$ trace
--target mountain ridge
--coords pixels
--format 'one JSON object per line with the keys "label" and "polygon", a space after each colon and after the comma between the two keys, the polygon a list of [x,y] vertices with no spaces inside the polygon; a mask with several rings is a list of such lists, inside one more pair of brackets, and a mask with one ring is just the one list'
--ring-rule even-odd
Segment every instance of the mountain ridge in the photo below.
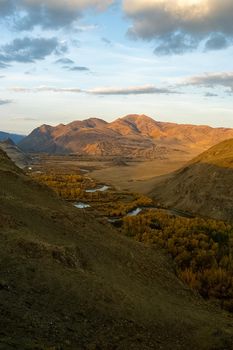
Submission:
{"label": "mountain ridge", "polygon": [[190,212],[194,214],[200,215],[226,221],[233,222],[233,214],[232,210],[233,204],[233,190],[232,186],[233,172],[233,139],[229,139],[217,144],[193,159],[180,169],[172,174],[162,177],[150,194],[153,198],[165,206],[171,207]]}
{"label": "mountain ridge", "polygon": [[2,149],[14,162],[19,168],[24,168],[32,164],[32,158],[28,155],[23,152],[14,142],[11,138],[9,138],[4,141],[0,141],[0,149]]}
{"label": "mountain ridge", "polygon": [[207,126],[199,126],[187,124],[180,124],[163,122],[159,122],[145,115],[140,115],[132,114],[115,120],[110,123],[98,118],[91,118],[81,121],[77,120],[66,125],[62,124],[55,126],[43,125],[35,129],[24,139],[18,144],[25,152],[40,152],[62,154],[77,153],[75,154],[106,156],[119,156],[123,154],[126,156],[150,158],[165,157],[171,157],[174,152],[185,152],[195,155],[207,149],[211,146],[225,139],[233,137],[233,129],[227,128],[214,128]]}
{"label": "mountain ridge", "polygon": [[17,134],[13,133],[11,133],[0,131],[0,141],[4,141],[9,138],[13,140],[16,144],[17,143],[23,140],[23,139],[26,135]]}

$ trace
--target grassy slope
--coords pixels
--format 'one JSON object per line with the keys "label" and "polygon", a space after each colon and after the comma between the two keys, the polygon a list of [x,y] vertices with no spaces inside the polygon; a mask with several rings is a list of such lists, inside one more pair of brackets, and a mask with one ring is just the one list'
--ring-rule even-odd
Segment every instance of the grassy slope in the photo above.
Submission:
{"label": "grassy slope", "polygon": [[197,157],[193,160],[193,163],[198,162],[200,162],[215,165],[219,167],[228,168],[233,168],[233,139],[229,139],[222,142],[212,147],[208,150]]}
{"label": "grassy slope", "polygon": [[232,210],[233,204],[233,139],[223,142],[211,148],[194,159],[184,167],[166,178],[161,177],[151,194],[155,198],[162,204],[171,207],[175,207],[179,209],[185,210],[202,215],[233,222],[233,214]]}
{"label": "grassy slope", "polygon": [[0,151],[0,250],[0,349],[155,349],[232,349],[233,339],[232,318],[223,312],[203,302],[195,296],[178,281],[167,258],[159,252],[120,236],[109,226],[96,221],[94,217],[88,216],[69,205],[57,199],[51,191],[34,183],[12,164],[10,160]]}

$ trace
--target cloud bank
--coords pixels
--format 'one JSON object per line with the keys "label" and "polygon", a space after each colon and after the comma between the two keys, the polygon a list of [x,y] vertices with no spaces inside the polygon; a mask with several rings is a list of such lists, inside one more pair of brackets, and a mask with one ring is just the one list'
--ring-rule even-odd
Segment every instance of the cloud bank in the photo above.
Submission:
{"label": "cloud bank", "polygon": [[64,93],[80,93],[84,91],[78,88],[60,88],[45,86],[41,86],[39,87],[30,88],[20,87],[14,87],[10,89],[11,91],[21,93],[32,93],[45,92]]}
{"label": "cloud bank", "polygon": [[232,19],[233,7],[233,1],[231,0],[142,0],[123,0],[123,7],[126,14],[133,22],[128,33],[132,38],[140,38],[146,40],[155,40],[156,44],[155,53],[160,55],[173,54],[179,54],[196,49],[202,43],[205,50],[213,50],[222,49],[232,45],[233,39],[233,23]]}
{"label": "cloud bank", "polygon": [[105,88],[97,88],[89,90],[88,89],[88,93],[99,95],[133,95],[154,94],[172,94],[177,93],[177,92],[164,88],[158,88],[153,85],[147,85],[143,86],[137,86],[122,88],[109,87]]}
{"label": "cloud bank", "polygon": [[185,81],[184,85],[189,86],[199,86],[206,87],[210,88],[221,87],[229,88],[229,91],[233,93],[233,72],[226,72],[228,73],[222,72],[224,73],[210,73],[202,75],[196,76],[190,78]]}
{"label": "cloud bank", "polygon": [[[195,50],[201,46],[204,51],[217,50],[225,49],[233,44],[233,23],[232,19],[233,7],[233,0],[227,0],[122,0],[122,10],[132,22],[132,24],[128,31],[128,35],[132,38],[142,39],[155,42],[155,47],[154,51],[157,55],[180,54]],[[86,10],[104,11],[111,5],[118,2],[118,0],[10,0],[0,0],[0,19],[6,19],[13,27],[19,31],[29,31],[38,26],[43,29],[59,29],[72,26],[83,14]],[[101,38],[106,45],[110,45],[111,41],[105,38]]]}
{"label": "cloud bank", "polygon": [[42,60],[46,57],[52,54],[59,54],[64,53],[67,49],[66,45],[60,42],[56,37],[50,38],[34,38],[26,37],[22,39],[15,39],[10,43],[1,47],[0,48],[0,68],[6,68],[9,62],[22,62],[24,63],[33,62],[37,60]]}
{"label": "cloud bank", "polygon": [[53,28],[57,29],[62,27],[69,26],[81,16],[83,11],[89,9],[93,9],[99,11],[103,10],[113,3],[113,0],[38,0],[0,0],[0,17],[5,18],[11,16],[14,20],[15,27],[19,30],[29,30],[37,26],[44,28]]}
{"label": "cloud bank", "polygon": [[45,86],[37,87],[33,88],[15,87],[10,89],[11,91],[28,93],[33,92],[44,92],[67,93],[83,93],[95,95],[133,95],[156,94],[172,94],[179,93],[175,91],[163,88],[158,88],[152,85],[148,85],[144,86],[136,86],[123,88],[109,87],[103,87],[85,90],[78,88],[60,88]]}

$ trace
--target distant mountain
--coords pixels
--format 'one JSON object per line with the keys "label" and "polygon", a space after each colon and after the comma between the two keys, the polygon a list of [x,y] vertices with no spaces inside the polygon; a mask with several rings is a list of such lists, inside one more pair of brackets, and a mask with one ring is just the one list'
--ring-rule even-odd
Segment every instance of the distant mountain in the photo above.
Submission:
{"label": "distant mountain", "polygon": [[100,119],[94,118],[82,121],[75,121],[67,125],[61,124],[55,127],[44,125],[36,129],[28,136],[20,142],[20,146],[24,151],[35,152],[58,153],[65,154],[71,153],[104,156],[125,156],[151,158],[166,158],[175,152],[185,152],[193,154],[197,154],[217,143],[225,139],[233,137],[233,129],[215,128],[207,126],[181,125],[173,123],[158,122],[148,116],[142,115],[129,115],[109,123]]}
{"label": "distant mountain", "polygon": [[17,166],[21,168],[24,168],[32,163],[32,159],[21,150],[19,149],[12,139],[9,138],[4,141],[0,141],[0,149],[1,149],[6,152],[6,153]]}
{"label": "distant mountain", "polygon": [[195,214],[233,222],[233,138],[220,143],[197,157],[190,162],[184,167],[167,178],[161,180],[156,186],[151,195],[163,205],[191,212]]}
{"label": "distant mountain", "polygon": [[15,143],[16,143],[16,144],[24,139],[25,135],[16,134],[8,133],[0,131],[0,141],[3,141],[9,138]]}

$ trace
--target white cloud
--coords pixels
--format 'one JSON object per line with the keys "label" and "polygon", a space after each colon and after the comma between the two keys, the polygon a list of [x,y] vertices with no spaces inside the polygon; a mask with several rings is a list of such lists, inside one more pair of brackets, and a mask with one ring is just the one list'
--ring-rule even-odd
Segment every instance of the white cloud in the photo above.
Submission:
{"label": "white cloud", "polygon": [[117,87],[109,87],[97,88],[89,90],[88,91],[89,93],[99,95],[131,95],[152,94],[170,94],[175,93],[177,92],[164,88],[158,88],[153,85],[147,85],[143,86],[136,86],[119,88]]}
{"label": "white cloud", "polygon": [[88,9],[94,9],[98,11],[103,11],[116,0],[41,0],[0,0],[0,17],[4,17],[8,16],[8,20],[11,16],[18,30],[29,30],[38,25],[44,28],[58,28],[71,25],[74,22],[82,15],[82,12]]}
{"label": "white cloud", "polygon": [[210,39],[211,40],[206,47],[207,50],[220,49],[232,44],[233,32],[233,23],[232,19],[233,7],[233,0],[164,0],[123,0],[123,6],[125,13],[133,20],[133,25],[129,30],[129,34],[134,37],[149,40],[157,40],[157,45],[154,51],[159,54],[180,53],[197,48],[199,44],[203,41],[204,43]]}
{"label": "white cloud", "polygon": [[10,90],[14,92],[23,93],[31,93],[46,92],[65,93],[78,93],[83,92],[81,89],[77,88],[59,88],[47,86],[41,86],[32,88],[20,87],[12,87]]}
{"label": "white cloud", "polygon": [[154,94],[174,94],[179,92],[165,88],[158,88],[153,85],[143,85],[145,86],[119,87],[99,87],[91,89],[84,90],[79,88],[64,88],[45,86],[41,86],[32,88],[18,87],[14,87],[9,90],[19,93],[34,93],[43,92],[66,93],[83,93],[97,95],[131,95]]}
{"label": "white cloud", "polygon": [[1,47],[0,48],[0,64],[1,68],[7,67],[8,63],[13,61],[26,63],[31,62],[38,60],[42,60],[53,53],[58,54],[65,52],[68,48],[64,44],[59,42],[59,41],[56,37],[50,38],[41,38],[26,37],[22,38],[15,39],[10,43]]}
{"label": "white cloud", "polygon": [[220,73],[210,73],[202,75],[191,77],[185,81],[184,85],[197,86],[210,87],[208,88],[222,87],[229,88],[229,91],[233,92],[233,72],[224,72]]}

